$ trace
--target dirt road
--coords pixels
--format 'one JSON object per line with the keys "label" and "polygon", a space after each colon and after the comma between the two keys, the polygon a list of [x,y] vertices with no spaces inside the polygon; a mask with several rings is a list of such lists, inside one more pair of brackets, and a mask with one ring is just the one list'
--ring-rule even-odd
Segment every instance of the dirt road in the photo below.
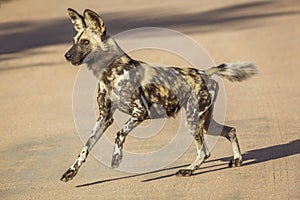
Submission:
{"label": "dirt road", "polygon": [[[298,0],[264,1],[195,1],[137,1],[72,1],[0,0],[0,129],[1,133],[0,148],[0,199],[190,199],[300,199],[300,194],[300,90],[299,67],[300,37],[300,4]],[[75,129],[72,112],[72,91],[78,68],[73,67],[64,60],[63,55],[71,44],[74,33],[66,12],[69,6],[82,12],[86,7],[95,10],[104,18],[109,32],[115,34],[128,29],[146,26],[170,28],[182,32],[202,44],[216,63],[247,60],[253,61],[259,69],[259,75],[246,82],[236,84],[225,82],[226,94],[226,123],[236,127],[244,157],[245,165],[239,168],[228,168],[227,163],[232,154],[230,144],[221,137],[213,150],[211,157],[194,176],[187,178],[180,178],[173,176],[180,166],[188,164],[194,160],[195,150],[193,144],[181,158],[163,170],[145,174],[129,174],[108,168],[91,156],[84,165],[75,179],[67,183],[59,181],[60,176],[74,160],[82,147],[82,143]],[[159,53],[151,54],[142,51],[134,53],[139,60],[174,65],[178,65],[172,58]],[[137,142],[131,142],[129,138],[125,148],[131,149]],[[156,143],[150,143],[152,148],[156,149]],[[161,132],[160,138],[167,140]]]}

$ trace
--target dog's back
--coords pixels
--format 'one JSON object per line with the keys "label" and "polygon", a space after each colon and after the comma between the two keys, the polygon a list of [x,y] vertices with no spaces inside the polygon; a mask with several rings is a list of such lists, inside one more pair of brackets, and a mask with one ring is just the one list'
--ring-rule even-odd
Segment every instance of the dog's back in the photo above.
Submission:
{"label": "dog's back", "polygon": [[111,80],[113,93],[119,109],[124,112],[128,112],[128,108],[129,102],[136,98],[140,99],[144,106],[149,112],[149,118],[171,117],[175,117],[178,112],[181,108],[186,106],[187,101],[191,95],[199,96],[201,92],[203,102],[210,103],[210,97],[207,86],[209,82],[209,77],[202,71],[192,68],[161,67],[157,66],[153,66],[143,62],[132,60],[129,56],[127,59],[121,58],[106,69],[104,73],[105,77],[102,78],[107,78],[107,74],[110,74],[112,78]]}

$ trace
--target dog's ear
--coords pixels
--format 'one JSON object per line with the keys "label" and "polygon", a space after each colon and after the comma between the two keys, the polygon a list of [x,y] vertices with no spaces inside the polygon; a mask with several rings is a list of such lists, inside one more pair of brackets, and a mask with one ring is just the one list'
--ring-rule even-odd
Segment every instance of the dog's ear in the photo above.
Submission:
{"label": "dog's ear", "polygon": [[85,24],[83,16],[82,16],[76,12],[76,11],[70,8],[68,8],[68,13],[74,26],[75,30],[79,32],[81,30],[85,28],[86,28],[86,24]]}
{"label": "dog's ear", "polygon": [[106,31],[106,28],[102,19],[98,14],[93,11],[86,9],[84,12],[84,17],[86,25],[89,28],[98,31],[101,35],[105,35]]}

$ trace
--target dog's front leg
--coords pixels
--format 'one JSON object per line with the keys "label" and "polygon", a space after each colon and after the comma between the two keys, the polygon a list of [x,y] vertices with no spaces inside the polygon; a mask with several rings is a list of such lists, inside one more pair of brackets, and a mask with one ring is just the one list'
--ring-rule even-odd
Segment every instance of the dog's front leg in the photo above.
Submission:
{"label": "dog's front leg", "polygon": [[105,118],[101,117],[96,123],[94,127],[88,140],[83,148],[75,161],[71,166],[62,176],[60,180],[66,182],[74,178],[82,164],[84,163],[86,159],[88,154],[96,143],[100,138],[108,127],[112,124],[113,120],[112,117],[108,118]]}
{"label": "dog's front leg", "polygon": [[137,126],[143,121],[143,119],[131,118],[125,123],[125,124],[122,128],[117,134],[115,141],[115,145],[114,147],[112,159],[111,166],[113,168],[117,168],[121,162],[123,156],[122,152],[123,144],[125,141],[125,139],[129,132],[135,128]]}

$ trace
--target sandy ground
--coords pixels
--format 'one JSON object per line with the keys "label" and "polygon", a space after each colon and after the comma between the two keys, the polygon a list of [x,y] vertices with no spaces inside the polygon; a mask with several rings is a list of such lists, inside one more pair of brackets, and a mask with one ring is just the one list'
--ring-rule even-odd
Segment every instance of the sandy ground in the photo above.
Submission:
{"label": "sandy ground", "polygon": [[[298,0],[264,1],[217,1],[185,1],[175,0],[162,2],[157,0],[113,1],[65,1],[9,0],[0,2],[0,119],[1,123],[0,158],[0,199],[187,199],[300,199],[300,193],[300,105],[299,73],[300,31],[300,4]],[[261,73],[247,82],[234,84],[225,81],[226,94],[226,123],[238,128],[238,134],[244,157],[245,165],[239,168],[227,168],[227,162],[232,154],[230,144],[224,139],[219,139],[210,158],[194,176],[187,178],[180,178],[173,176],[180,166],[187,164],[194,160],[195,150],[194,145],[178,160],[163,170],[145,174],[129,174],[110,169],[91,156],[84,165],[75,179],[67,183],[59,181],[61,174],[67,169],[82,147],[82,143],[75,129],[72,112],[72,91],[78,68],[73,67],[63,59],[64,52],[69,48],[74,32],[65,12],[69,6],[82,11],[86,8],[90,8],[102,14],[110,33],[114,34],[132,28],[144,26],[155,26],[175,29],[188,35],[204,46],[216,63],[244,60],[250,60],[256,63]],[[172,59],[159,53],[151,55],[142,52],[135,55],[142,60],[176,65]],[[129,140],[126,144],[129,149],[135,144]],[[154,148],[157,143],[151,143]]]}

